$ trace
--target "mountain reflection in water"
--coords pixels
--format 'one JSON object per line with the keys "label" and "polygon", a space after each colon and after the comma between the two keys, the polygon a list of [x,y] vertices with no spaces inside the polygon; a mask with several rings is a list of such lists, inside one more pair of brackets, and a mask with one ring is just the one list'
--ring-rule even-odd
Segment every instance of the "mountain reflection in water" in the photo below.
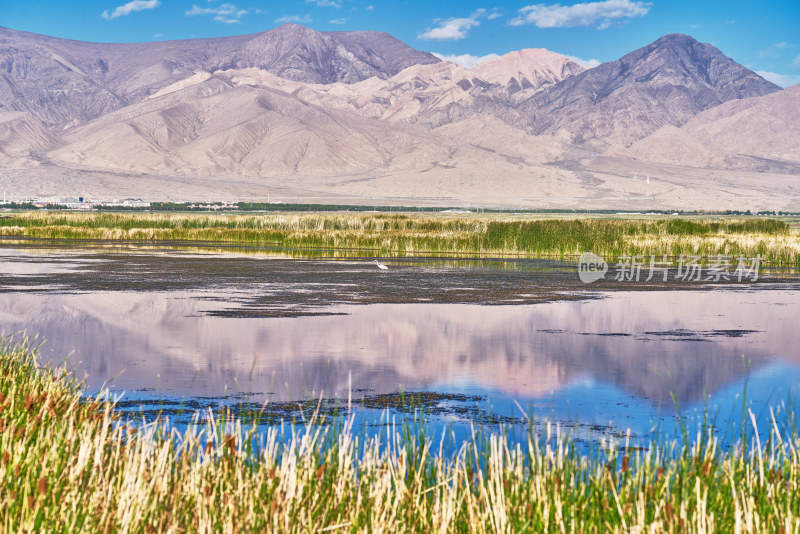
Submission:
{"label": "mountain reflection in water", "polygon": [[[49,276],[36,257],[10,255],[0,291],[0,327],[7,332],[27,330],[46,340],[43,355],[55,361],[67,358],[93,390],[110,380],[115,390],[133,391],[147,389],[175,397],[214,397],[243,391],[274,400],[292,400],[314,396],[346,398],[351,384],[355,394],[421,390],[491,392],[521,400],[546,399],[580,385],[587,398],[609,385],[649,405],[671,405],[670,394],[682,403],[702,400],[704,393],[715,393],[742,379],[748,371],[762,369],[776,361],[792,366],[800,364],[797,322],[800,300],[793,284],[707,289],[644,291],[598,291],[562,301],[552,296],[523,304],[446,302],[369,303],[361,305],[335,298],[332,305],[315,308],[319,313],[285,317],[228,314],[250,298],[264,298],[264,282],[245,268],[239,276],[227,270],[225,283],[213,284],[213,263],[202,257],[172,257],[172,276],[180,287],[165,292],[161,283],[148,285],[148,272],[131,269],[131,288],[91,290],[91,279],[104,261],[123,262],[121,258],[62,257]],[[487,283],[529,292],[537,288],[519,287],[519,281],[534,274],[471,267],[448,278],[451,288],[486,277]],[[353,281],[382,275],[371,267],[348,267]],[[326,269],[325,263],[344,269],[339,262],[295,262],[295,270]],[[182,262],[203,263],[209,278],[193,277],[191,269],[180,269]],[[249,259],[266,270],[280,263]],[[324,289],[311,287],[314,298],[325,300]],[[282,291],[279,279],[267,289],[274,293]],[[337,289],[354,294],[366,290],[355,283],[355,289]],[[438,268],[440,278],[458,267]],[[19,267],[27,262],[39,266],[27,272]],[[292,260],[281,260],[280,267],[290,271]],[[396,271],[429,268],[410,265]],[[124,268],[115,275],[124,282]]]}

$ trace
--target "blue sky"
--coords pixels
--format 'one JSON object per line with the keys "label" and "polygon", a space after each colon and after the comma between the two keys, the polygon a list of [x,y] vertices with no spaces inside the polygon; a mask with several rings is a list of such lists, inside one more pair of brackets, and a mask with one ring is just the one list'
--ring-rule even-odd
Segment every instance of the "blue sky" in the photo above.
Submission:
{"label": "blue sky", "polygon": [[378,30],[388,32],[416,48],[433,52],[469,64],[484,56],[526,48],[545,48],[583,60],[588,64],[616,59],[668,33],[685,33],[716,46],[727,55],[785,87],[800,82],[800,0],[763,1],[715,0],[607,0],[576,2],[471,0],[436,2],[421,0],[392,1],[372,0],[85,0],[79,3],[50,0],[3,0],[0,9],[0,26],[73,39],[101,42],[133,42],[219,36],[261,32],[290,20],[321,31],[354,30]]}

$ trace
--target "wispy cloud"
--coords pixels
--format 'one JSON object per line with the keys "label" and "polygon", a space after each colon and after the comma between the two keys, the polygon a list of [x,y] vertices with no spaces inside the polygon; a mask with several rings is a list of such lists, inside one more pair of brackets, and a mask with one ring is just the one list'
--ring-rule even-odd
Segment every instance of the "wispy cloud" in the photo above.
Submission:
{"label": "wispy cloud", "polygon": [[340,18],[338,19],[332,19],[328,22],[331,24],[340,25],[342,25],[346,23],[348,19],[346,18]]}
{"label": "wispy cloud", "polygon": [[341,7],[341,2],[336,0],[306,0],[306,3],[313,3],[320,7],[333,7],[337,8]]}
{"label": "wispy cloud", "polygon": [[374,5],[368,5],[365,9],[368,11],[370,11],[374,10]]}
{"label": "wispy cloud", "polygon": [[458,40],[466,38],[470,28],[480,25],[479,19],[486,15],[486,9],[478,9],[468,17],[464,18],[450,18],[438,21],[438,25],[433,28],[429,28],[424,32],[418,35],[418,39],[436,41],[449,41]]}
{"label": "wispy cloud", "polygon": [[194,4],[191,9],[185,12],[186,16],[205,15],[212,16],[215,21],[228,24],[237,23],[241,23],[241,17],[248,13],[260,13],[261,11],[257,9],[243,9],[231,4],[221,4],[220,6],[211,8],[202,8]]}
{"label": "wispy cloud", "polygon": [[309,13],[301,16],[299,15],[286,15],[279,18],[275,19],[275,23],[282,24],[287,23],[309,24],[313,21]]}
{"label": "wispy cloud", "polygon": [[604,29],[618,22],[646,15],[651,7],[652,3],[635,0],[606,0],[598,2],[579,3],[569,6],[564,6],[560,4],[535,4],[524,7],[519,10],[520,15],[508,22],[513,26],[521,26],[527,24],[533,24],[540,28],[588,27],[597,25],[597,29]]}
{"label": "wispy cloud", "polygon": [[798,56],[797,55],[793,61],[792,65],[796,67],[800,67],[800,53]]}
{"label": "wispy cloud", "polygon": [[459,55],[455,54],[442,54],[434,52],[433,54],[440,59],[461,65],[468,68],[474,67],[480,63],[487,60],[499,57],[498,54],[491,53],[483,56],[477,56],[469,54],[463,54]]}
{"label": "wispy cloud", "polygon": [[104,19],[111,19],[128,15],[133,12],[135,12],[152,9],[160,5],[160,0],[133,0],[123,5],[117,6],[110,14],[107,9],[103,11],[101,15]]}
{"label": "wispy cloud", "polygon": [[766,71],[756,71],[757,74],[781,87],[786,88],[800,83],[800,75],[790,75],[782,74]]}
{"label": "wispy cloud", "polygon": [[587,60],[577,57],[578,56],[564,55],[569,59],[588,69],[593,68],[601,64],[601,62],[596,59],[591,59]]}
{"label": "wispy cloud", "polygon": [[759,57],[764,58],[777,58],[781,56],[784,50],[797,46],[784,41],[769,46],[759,51]]}

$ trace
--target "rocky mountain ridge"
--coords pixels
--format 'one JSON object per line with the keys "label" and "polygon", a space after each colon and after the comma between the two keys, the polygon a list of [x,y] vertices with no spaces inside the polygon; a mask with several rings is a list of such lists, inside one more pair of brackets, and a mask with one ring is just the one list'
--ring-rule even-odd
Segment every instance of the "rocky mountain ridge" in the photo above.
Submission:
{"label": "rocky mountain ridge", "polygon": [[415,50],[384,32],[318,32],[293,23],[257,34],[219,38],[127,44],[90,43],[50,37],[0,28],[0,102],[3,110],[25,111],[49,126],[69,126],[99,117],[108,112],[140,101],[167,86],[189,77],[199,71],[212,72],[218,70],[245,68],[259,68],[288,79],[309,83],[357,82],[372,77],[387,78],[412,65],[435,63],[441,61],[431,54]]}
{"label": "rocky mountain ridge", "polygon": [[[258,34],[225,38],[124,45],[84,43],[0,29],[0,167],[15,175],[25,169],[78,169],[82,171],[232,180],[236,177],[302,178],[325,189],[347,184],[348,191],[362,191],[372,175],[417,184],[429,177],[486,190],[493,175],[511,176],[519,189],[535,177],[540,191],[559,191],[555,177],[577,179],[581,190],[597,189],[598,194],[644,194],[639,185],[623,183],[605,187],[586,161],[622,172],[631,165],[652,164],[797,174],[798,135],[781,136],[776,125],[791,133],[796,90],[782,90],[708,45],[681,34],[668,35],[619,59],[587,70],[561,54],[537,48],[513,52],[469,68],[443,61],[379,32],[319,32],[292,24]],[[457,185],[435,186],[444,192]],[[338,183],[334,177],[355,176]]]}

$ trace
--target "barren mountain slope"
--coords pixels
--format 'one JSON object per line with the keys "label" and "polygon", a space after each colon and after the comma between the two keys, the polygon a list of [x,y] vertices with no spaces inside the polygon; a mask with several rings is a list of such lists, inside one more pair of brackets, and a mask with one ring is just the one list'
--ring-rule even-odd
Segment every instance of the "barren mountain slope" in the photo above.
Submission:
{"label": "barren mountain slope", "polygon": [[471,69],[476,76],[485,81],[506,86],[509,94],[530,90],[538,90],[546,86],[555,84],[565,79],[583,72],[585,68],[564,56],[548,50],[541,49],[526,49],[511,52],[499,57],[482,62]]}
{"label": "barren mountain slope", "polygon": [[36,154],[52,148],[59,143],[40,122],[26,113],[22,112],[0,111],[0,165],[9,168],[16,168],[37,166],[39,162],[32,156]]}
{"label": "barren mountain slope", "polygon": [[191,76],[197,71],[211,72],[222,69],[255,67],[298,81],[319,83],[344,82],[351,83],[372,77],[387,78],[411,65],[440,62],[434,55],[415,50],[387,34],[379,32],[319,32],[294,24],[286,24],[277,28],[257,34],[211,39],[200,39],[132,44],[105,44],[74,41],[0,28],[0,68],[4,73],[0,78],[0,106],[8,110],[27,111],[47,124],[74,125],[143,99],[168,85]]}
{"label": "barren mountain slope", "polygon": [[602,64],[537,93],[521,105],[519,110],[532,119],[531,126],[535,133],[552,133],[563,129],[570,132],[577,142],[594,141],[603,148],[615,143],[630,144],[645,137],[664,125],[680,126],[696,114],[729,100],[759,96],[775,92],[781,89],[727,57],[711,45],[698,42],[687,35],[671,34],[616,61]]}
{"label": "barren mountain slope", "polygon": [[655,162],[698,167],[712,167],[760,171],[800,173],[800,84],[782,91],[761,97],[731,101],[701,113],[690,120],[681,128],[665,127],[631,146],[624,154]]}
{"label": "barren mountain slope", "polygon": [[[232,85],[246,85],[266,87],[293,94],[310,103],[330,108],[350,111],[363,116],[394,121],[401,120],[435,127],[467,118],[484,107],[485,103],[477,104],[478,100],[501,102],[500,108],[509,108],[515,101],[523,100],[542,88],[582,71],[581,67],[564,56],[541,49],[511,53],[469,69],[450,62],[412,65],[386,80],[374,77],[353,84],[337,83],[324,84],[299,82],[285,77],[280,77],[267,70],[254,68],[219,70],[214,75],[227,79]],[[207,72],[200,72],[164,88],[157,95],[166,94],[191,85],[204,82],[211,74]]]}
{"label": "barren mountain slope", "polygon": [[203,83],[117,111],[69,132],[65,138],[70,143],[49,154],[54,160],[89,166],[155,173],[189,174],[202,176],[239,174],[261,176],[339,173],[388,168],[395,170],[431,168],[450,159],[457,145],[414,125],[386,123],[308,104],[294,96],[267,88],[244,86],[230,88],[220,79],[214,77]]}
{"label": "barren mountain slope", "polygon": [[470,76],[469,70],[451,63],[442,62],[437,64],[412,66],[387,80],[375,78],[352,84],[307,84],[280,78],[264,70],[250,69],[218,71],[215,75],[228,80],[233,86],[245,85],[270,88],[293,94],[306,102],[332,109],[345,110],[362,116],[392,121],[427,122],[438,113],[453,103],[462,103],[466,106],[470,105],[472,95],[483,90],[480,86],[465,90],[459,82]]}
{"label": "barren mountain slope", "polygon": [[68,126],[94,118],[138,100],[156,89],[189,76],[199,67],[213,62],[216,55],[229,53],[252,36],[134,44],[113,44],[91,43],[57,38],[0,28],[0,69],[5,72],[0,81],[0,105],[9,110],[25,110],[46,123]]}
{"label": "barren mountain slope", "polygon": [[438,134],[451,139],[462,145],[477,147],[486,152],[498,155],[510,162],[529,164],[547,163],[563,157],[571,148],[565,136],[554,136],[546,135],[534,136],[520,129],[515,128],[493,116],[482,114],[475,114],[466,119],[441,126],[433,130]]}
{"label": "barren mountain slope", "polygon": [[255,35],[240,47],[218,59],[215,64],[208,65],[206,70],[221,70],[252,67],[266,70],[280,77],[302,82],[327,84],[336,82],[353,83],[374,77],[385,79],[412,65],[436,63],[441,61],[431,54],[416,50],[386,33],[374,31],[342,32],[320,32],[295,24],[287,23],[277,28]]}
{"label": "barren mountain slope", "polygon": [[413,50],[386,35],[372,32],[322,34],[291,24],[259,35],[136,45],[106,45],[75,42],[0,29],[0,183],[14,194],[138,196],[153,200],[256,196],[363,203],[567,207],[655,207],[661,208],[782,209],[796,205],[800,171],[797,88],[783,92],[713,48],[682,35],[669,35],[619,60],[585,71],[563,56],[540,50],[520,51],[468,69]]}

